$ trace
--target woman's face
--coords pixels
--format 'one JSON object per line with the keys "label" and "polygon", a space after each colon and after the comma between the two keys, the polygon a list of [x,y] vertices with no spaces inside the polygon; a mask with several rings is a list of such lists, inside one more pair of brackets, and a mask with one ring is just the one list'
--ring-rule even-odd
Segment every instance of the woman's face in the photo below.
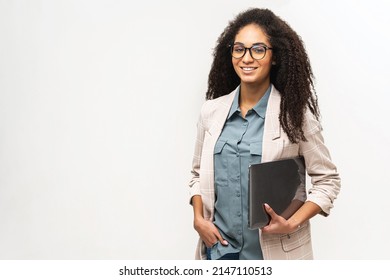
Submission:
{"label": "woman's face", "polygon": [[[272,64],[272,50],[267,49],[263,58],[259,60],[254,59],[250,54],[249,50],[246,50],[245,55],[240,58],[234,58],[232,55],[232,63],[235,71],[241,80],[242,85],[244,83],[261,86],[269,86],[270,80],[270,72]],[[241,47],[248,48],[255,47],[252,51],[253,55],[257,58],[262,56],[259,52],[255,53],[257,45],[261,48],[263,46],[272,47],[266,35],[258,25],[254,24],[250,24],[245,26],[239,31],[235,37],[233,48],[242,53],[244,49]]]}

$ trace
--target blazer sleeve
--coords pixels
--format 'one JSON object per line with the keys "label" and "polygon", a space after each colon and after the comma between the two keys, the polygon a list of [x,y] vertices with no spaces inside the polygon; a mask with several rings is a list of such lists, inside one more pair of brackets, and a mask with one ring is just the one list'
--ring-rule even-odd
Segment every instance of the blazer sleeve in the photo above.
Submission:
{"label": "blazer sleeve", "polygon": [[191,177],[189,184],[189,200],[190,204],[194,195],[201,195],[200,188],[200,168],[202,152],[203,145],[205,133],[205,129],[203,120],[203,116],[202,112],[204,106],[202,106],[202,108],[197,124],[197,133],[193,158],[192,164]]}
{"label": "blazer sleeve", "polygon": [[332,161],[329,151],[324,142],[321,126],[311,113],[307,113],[305,132],[306,141],[300,141],[299,146],[300,153],[304,156],[308,175],[311,177],[312,186],[308,191],[308,195],[307,200],[319,205],[322,210],[321,214],[325,216],[329,215],[334,201],[340,192],[341,182],[339,174],[335,165]]}

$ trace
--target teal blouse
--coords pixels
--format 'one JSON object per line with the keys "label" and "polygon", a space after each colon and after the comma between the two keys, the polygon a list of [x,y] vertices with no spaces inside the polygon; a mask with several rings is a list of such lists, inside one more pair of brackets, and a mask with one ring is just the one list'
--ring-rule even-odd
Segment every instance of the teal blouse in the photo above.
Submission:
{"label": "teal blouse", "polygon": [[268,100],[271,90],[271,85],[267,90],[265,94],[253,108],[247,112],[245,118],[242,117],[239,104],[240,87],[238,89],[226,121],[220,136],[216,143],[214,151],[214,163],[215,187],[216,197],[214,223],[220,231],[224,239],[230,243],[227,247],[218,242],[211,249],[211,259],[217,259],[228,253],[239,253],[239,259],[263,259],[259,241],[259,237],[258,230],[252,230],[248,229],[248,168],[250,164],[261,163],[263,133],[266,111]]}

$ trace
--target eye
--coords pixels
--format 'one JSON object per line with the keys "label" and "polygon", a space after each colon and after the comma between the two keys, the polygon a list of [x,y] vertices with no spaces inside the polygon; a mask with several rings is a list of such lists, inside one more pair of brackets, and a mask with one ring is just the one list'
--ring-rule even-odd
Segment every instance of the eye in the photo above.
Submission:
{"label": "eye", "polygon": [[244,50],[244,47],[240,46],[234,46],[233,48],[233,52],[237,53],[241,53],[244,52],[245,48]]}
{"label": "eye", "polygon": [[251,48],[253,53],[259,54],[263,54],[265,52],[265,48],[262,46],[255,46]]}

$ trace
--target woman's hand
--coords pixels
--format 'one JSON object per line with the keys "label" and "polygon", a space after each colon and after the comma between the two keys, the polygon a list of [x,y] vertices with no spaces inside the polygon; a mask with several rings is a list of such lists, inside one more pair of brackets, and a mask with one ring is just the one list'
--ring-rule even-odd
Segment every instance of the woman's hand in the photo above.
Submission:
{"label": "woman's hand", "polygon": [[228,242],[222,238],[222,237],[216,226],[211,222],[204,219],[204,218],[194,219],[194,226],[195,230],[199,233],[200,237],[208,248],[210,248],[219,241],[224,246],[228,245]]}
{"label": "woman's hand", "polygon": [[287,220],[281,216],[277,215],[273,209],[267,204],[263,204],[266,211],[270,216],[271,219],[269,224],[261,229],[263,233],[278,234],[285,234],[293,232],[297,227],[293,225]]}

